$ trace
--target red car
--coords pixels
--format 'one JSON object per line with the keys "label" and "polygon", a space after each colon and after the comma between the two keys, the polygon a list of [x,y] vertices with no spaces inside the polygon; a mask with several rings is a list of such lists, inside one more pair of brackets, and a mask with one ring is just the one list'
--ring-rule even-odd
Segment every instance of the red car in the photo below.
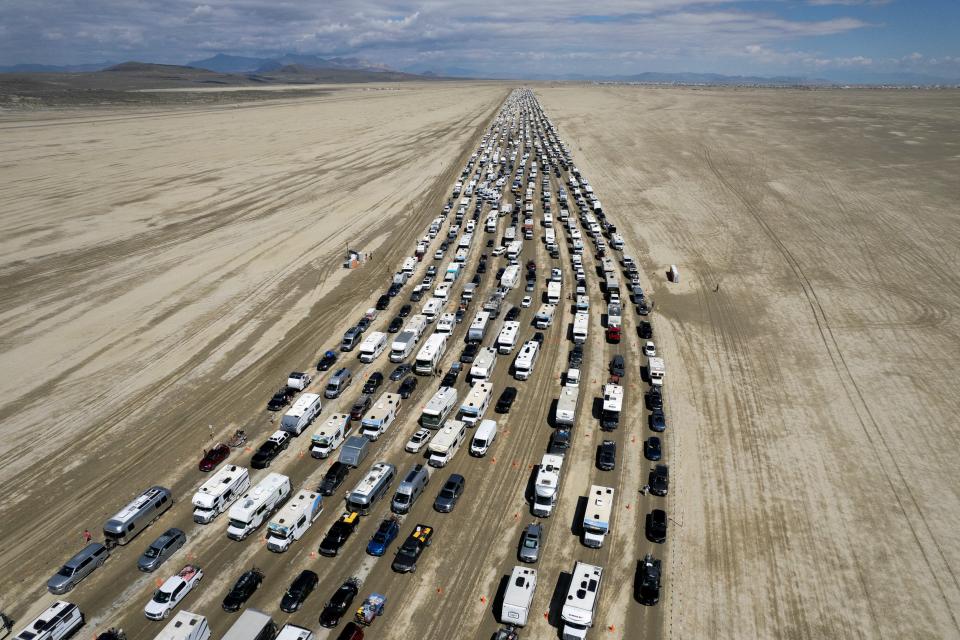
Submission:
{"label": "red car", "polygon": [[609,343],[619,343],[621,338],[621,326],[609,326],[606,331],[606,337]]}
{"label": "red car", "polygon": [[221,443],[217,443],[214,447],[209,450],[205,450],[204,456],[199,464],[199,471],[208,472],[214,469],[229,456],[230,448],[225,444]]}

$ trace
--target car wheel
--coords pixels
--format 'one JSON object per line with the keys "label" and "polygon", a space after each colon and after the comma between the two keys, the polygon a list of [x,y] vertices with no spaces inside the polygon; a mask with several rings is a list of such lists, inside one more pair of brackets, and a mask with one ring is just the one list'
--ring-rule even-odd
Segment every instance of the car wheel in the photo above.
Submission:
{"label": "car wheel", "polygon": [[170,609],[166,609],[162,615],[163,619],[167,619],[169,617],[170,613]]}

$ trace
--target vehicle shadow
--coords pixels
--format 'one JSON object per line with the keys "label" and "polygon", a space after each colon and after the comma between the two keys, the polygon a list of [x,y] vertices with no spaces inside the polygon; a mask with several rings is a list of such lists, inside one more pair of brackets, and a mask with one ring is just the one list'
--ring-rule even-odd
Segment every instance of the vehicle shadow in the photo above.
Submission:
{"label": "vehicle shadow", "polygon": [[550,600],[548,614],[548,623],[557,630],[557,638],[562,638],[562,623],[561,614],[563,605],[570,585],[572,581],[572,574],[568,572],[561,572],[558,578],[556,586]]}

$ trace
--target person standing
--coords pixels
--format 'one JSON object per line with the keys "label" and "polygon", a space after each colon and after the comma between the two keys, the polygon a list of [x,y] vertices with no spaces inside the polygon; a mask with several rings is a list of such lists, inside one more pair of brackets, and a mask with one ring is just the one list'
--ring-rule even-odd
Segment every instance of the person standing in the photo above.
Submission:
{"label": "person standing", "polygon": [[84,529],[83,534],[82,533],[83,537],[85,543],[90,543],[92,539],[92,535],[90,531],[88,529]]}

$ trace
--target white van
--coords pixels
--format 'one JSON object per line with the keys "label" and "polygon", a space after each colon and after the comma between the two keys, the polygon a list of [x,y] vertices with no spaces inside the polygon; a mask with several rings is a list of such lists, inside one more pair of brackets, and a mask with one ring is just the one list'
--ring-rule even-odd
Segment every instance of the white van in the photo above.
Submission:
{"label": "white van", "polygon": [[471,442],[470,455],[477,457],[483,457],[492,445],[496,438],[497,432],[497,422],[489,419],[483,419],[480,423]]}
{"label": "white van", "polygon": [[331,452],[339,447],[350,432],[351,420],[349,414],[336,413],[331,415],[320,429],[311,437],[311,457],[319,459],[327,458]]}
{"label": "white van", "polygon": [[378,331],[374,331],[367,336],[360,345],[359,350],[358,357],[361,362],[369,363],[376,359],[385,349],[387,345],[387,337],[385,333]]}

